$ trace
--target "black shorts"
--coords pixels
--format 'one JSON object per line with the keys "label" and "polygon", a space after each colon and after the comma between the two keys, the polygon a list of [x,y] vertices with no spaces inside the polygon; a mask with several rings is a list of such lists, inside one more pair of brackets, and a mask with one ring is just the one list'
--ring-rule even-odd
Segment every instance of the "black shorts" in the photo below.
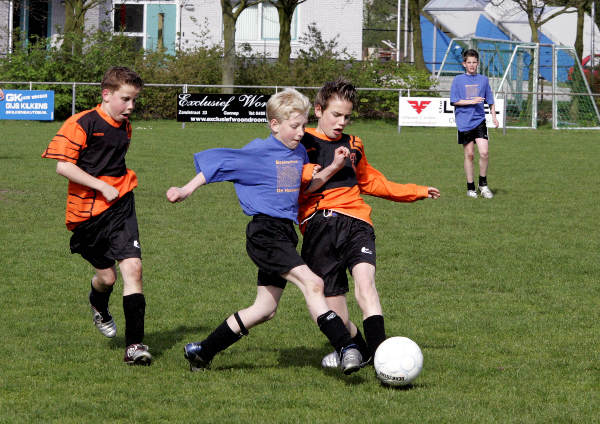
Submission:
{"label": "black shorts", "polygon": [[118,261],[129,258],[141,258],[141,251],[133,191],[129,192],[108,209],[100,214],[80,224],[74,229],[70,242],[71,253],[78,253],[97,269],[106,269],[111,267]]}
{"label": "black shorts", "polygon": [[464,145],[474,141],[479,138],[488,140],[487,126],[485,118],[478,126],[470,130],[462,132],[458,131],[457,137],[458,143]]}
{"label": "black shorts", "polygon": [[302,249],[302,256],[309,268],[323,279],[325,284],[325,296],[334,296],[346,294],[349,290],[346,270],[351,272],[353,267],[360,263],[369,263],[376,266],[375,234],[372,226],[368,223],[358,219],[331,211],[319,210],[308,222],[304,234]]}
{"label": "black shorts", "polygon": [[247,226],[246,231],[246,249],[249,256],[259,269],[257,284],[261,286],[274,286],[284,289],[287,282],[281,275],[298,266],[305,265],[296,248],[299,240],[292,220],[271,217],[267,215],[260,214],[254,216]]}

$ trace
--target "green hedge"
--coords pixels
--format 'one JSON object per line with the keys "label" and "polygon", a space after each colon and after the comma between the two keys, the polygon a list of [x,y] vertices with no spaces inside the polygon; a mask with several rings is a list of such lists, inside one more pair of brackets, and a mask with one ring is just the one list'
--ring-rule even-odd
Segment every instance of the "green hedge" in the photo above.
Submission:
{"label": "green hedge", "polygon": [[[137,71],[147,83],[221,85],[222,48],[203,45],[193,49],[183,50],[172,56],[162,52],[136,51],[129,37],[102,32],[86,35],[83,41],[84,53],[77,55],[66,52],[46,39],[26,42],[17,41],[12,54],[0,60],[0,81],[81,82],[99,82],[105,70],[111,66],[127,66]],[[338,48],[336,39],[325,41],[315,27],[310,27],[308,35],[301,40],[303,46],[297,58],[288,65],[283,65],[269,58],[257,54],[244,47],[238,52],[235,82],[239,85],[318,87],[325,81],[343,76],[351,80],[356,87],[371,88],[393,88],[428,89],[432,84],[429,74],[415,69],[412,65],[353,60],[345,51]],[[182,88],[158,87],[146,87],[137,104],[137,118],[148,119],[174,119],[176,115],[176,95]],[[359,106],[355,114],[364,117],[395,117],[397,113],[397,91],[359,91]],[[71,114],[72,86],[66,85],[40,86],[36,84],[35,89],[51,89],[55,91],[55,116],[58,120],[67,118]],[[88,109],[100,101],[99,86],[77,86],[76,111]],[[219,89],[196,88],[189,92],[218,92]],[[314,90],[303,90],[310,98],[314,98]],[[5,86],[1,88],[24,88]]]}

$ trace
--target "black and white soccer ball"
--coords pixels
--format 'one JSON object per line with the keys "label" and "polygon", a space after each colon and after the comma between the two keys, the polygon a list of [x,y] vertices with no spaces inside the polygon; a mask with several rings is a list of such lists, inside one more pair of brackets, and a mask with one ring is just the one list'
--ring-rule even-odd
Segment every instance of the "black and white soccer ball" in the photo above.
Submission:
{"label": "black and white soccer ball", "polygon": [[412,340],[406,337],[391,337],[380,344],[375,353],[374,360],[374,366],[377,377],[383,384],[391,386],[402,386],[410,384],[417,378],[421,371],[423,366],[423,356],[420,347]]}

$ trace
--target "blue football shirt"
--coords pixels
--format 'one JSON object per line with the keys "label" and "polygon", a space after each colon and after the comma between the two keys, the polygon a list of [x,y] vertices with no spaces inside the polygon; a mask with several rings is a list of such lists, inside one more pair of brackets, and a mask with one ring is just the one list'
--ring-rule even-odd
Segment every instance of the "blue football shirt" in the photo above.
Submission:
{"label": "blue football shirt", "polygon": [[483,103],[473,105],[459,106],[453,104],[461,100],[468,100],[477,97],[483,97],[488,105],[494,104],[493,94],[487,77],[479,74],[471,75],[465,73],[455,77],[451,85],[450,102],[454,105],[455,120],[458,130],[462,132],[470,130],[478,126],[485,118],[485,112]]}
{"label": "blue football shirt", "polygon": [[197,173],[202,172],[208,183],[227,181],[233,182],[239,202],[245,214],[251,216],[259,214],[263,214],[278,218],[284,218],[289,219],[297,223],[298,201],[303,165],[309,162],[305,147],[301,143],[293,150],[287,147],[280,141],[271,135],[266,139],[255,139],[240,149],[218,148],[207,150],[194,154],[194,161]]}

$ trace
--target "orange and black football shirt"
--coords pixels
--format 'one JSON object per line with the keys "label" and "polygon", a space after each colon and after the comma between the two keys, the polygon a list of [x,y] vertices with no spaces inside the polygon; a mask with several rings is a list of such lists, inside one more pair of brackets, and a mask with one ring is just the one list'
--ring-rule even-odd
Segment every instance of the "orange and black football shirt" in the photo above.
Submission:
{"label": "orange and black football shirt", "polygon": [[[342,134],[338,139],[331,139],[312,128],[307,128],[302,140],[307,152],[311,164],[319,164],[323,169],[332,163],[335,150],[339,147],[347,147],[351,154],[344,167],[335,174],[318,190],[312,193],[301,192],[299,199],[299,223],[303,222],[318,210],[330,210],[362,220],[372,225],[371,216],[371,207],[362,199],[361,194],[365,194],[398,202],[411,202],[428,197],[428,187],[411,184],[400,184],[390,181],[380,172],[371,166],[367,161],[362,140],[354,135]],[[305,166],[303,170],[303,187],[307,186],[312,177],[313,167]],[[301,231],[305,227],[301,225]]]}
{"label": "orange and black football shirt", "polygon": [[[135,173],[126,167],[125,156],[129,148],[132,130],[129,121],[117,122],[104,112],[99,105],[94,108],[71,116],[63,125],[49,144],[42,157],[74,163],[85,172],[109,184],[119,190],[119,199],[137,186],[137,177]],[[108,203],[100,192],[83,185],[69,181],[66,212],[66,224],[68,229],[72,230],[79,224],[103,212],[118,200]]]}

